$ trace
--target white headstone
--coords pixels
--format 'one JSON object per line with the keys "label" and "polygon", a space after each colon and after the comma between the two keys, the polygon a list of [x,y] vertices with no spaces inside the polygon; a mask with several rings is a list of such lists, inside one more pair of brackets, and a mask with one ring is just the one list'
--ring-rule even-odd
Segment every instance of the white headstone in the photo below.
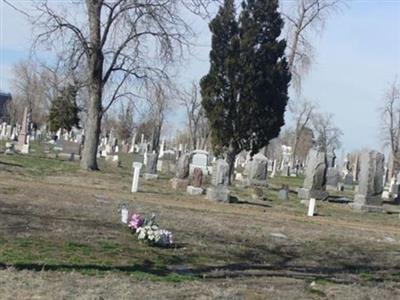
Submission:
{"label": "white headstone", "polygon": [[316,200],[315,198],[311,198],[309,201],[309,204],[307,216],[311,217],[314,216],[314,212],[315,208]]}
{"label": "white headstone", "polygon": [[138,191],[138,187],[139,179],[140,170],[142,167],[142,163],[138,162],[134,162],[133,165],[134,170],[133,175],[132,185],[131,192],[134,193]]}

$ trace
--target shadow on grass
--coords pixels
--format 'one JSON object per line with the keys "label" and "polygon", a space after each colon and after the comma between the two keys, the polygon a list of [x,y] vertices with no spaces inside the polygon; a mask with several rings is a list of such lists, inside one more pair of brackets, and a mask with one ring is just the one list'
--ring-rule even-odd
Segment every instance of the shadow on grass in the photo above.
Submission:
{"label": "shadow on grass", "polygon": [[[400,269],[399,267],[388,268],[375,266],[357,265],[351,265],[339,267],[313,267],[297,265],[295,266],[280,265],[246,264],[239,263],[237,264],[229,264],[221,266],[208,266],[203,268],[191,269],[185,270],[200,277],[213,279],[255,277],[281,277],[307,280],[313,280],[316,278],[322,278],[336,283],[347,284],[351,284],[362,279],[366,273],[375,281],[383,281],[390,276],[392,280],[398,281]],[[360,276],[358,279],[353,276]]]}
{"label": "shadow on grass", "polygon": [[0,165],[4,165],[14,167],[18,167],[23,168],[23,165],[14,163],[10,163],[2,161],[0,161]]}
{"label": "shadow on grass", "polygon": [[258,206],[266,208],[270,208],[272,207],[271,205],[259,203],[246,201],[247,200],[238,200],[235,202],[232,203],[235,204],[243,204],[255,206]]}
{"label": "shadow on grass", "polygon": [[161,276],[166,276],[175,273],[165,268],[156,268],[153,262],[146,260],[141,264],[136,264],[129,266],[110,266],[91,264],[53,264],[31,263],[23,263],[7,264],[0,262],[0,269],[6,269],[12,267],[18,270],[41,271],[72,271],[87,272],[94,271],[107,272],[107,271],[128,273],[139,272],[147,273],[152,275]]}

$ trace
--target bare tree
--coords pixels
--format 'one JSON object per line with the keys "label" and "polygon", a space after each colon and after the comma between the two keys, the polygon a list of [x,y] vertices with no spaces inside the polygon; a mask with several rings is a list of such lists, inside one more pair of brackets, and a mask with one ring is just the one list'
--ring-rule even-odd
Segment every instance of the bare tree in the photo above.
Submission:
{"label": "bare tree", "polygon": [[293,5],[290,5],[288,10],[282,14],[286,19],[288,47],[288,65],[289,69],[292,74],[292,80],[299,91],[301,87],[301,79],[308,71],[312,62],[314,54],[314,48],[311,42],[310,34],[311,32],[318,33],[323,29],[325,22],[331,13],[337,11],[342,0],[299,0],[297,1],[293,1]]}
{"label": "bare tree", "polygon": [[313,129],[316,136],[316,145],[320,151],[331,154],[337,149],[341,148],[341,144],[340,140],[343,133],[334,123],[332,114],[328,114],[314,113],[312,122],[313,124]]}
{"label": "bare tree", "polygon": [[204,148],[204,147],[209,135],[209,130],[207,122],[201,102],[201,97],[198,84],[199,83],[193,82],[190,90],[184,90],[179,93],[179,101],[182,106],[184,106],[186,113],[188,130],[190,139],[191,149]]}
{"label": "bare tree", "polygon": [[312,120],[313,115],[316,109],[315,104],[306,100],[302,100],[297,102],[291,102],[289,105],[289,110],[292,116],[294,123],[294,135],[292,153],[292,166],[294,166],[297,157],[299,145],[302,141],[305,136],[307,136],[307,130]]}
{"label": "bare tree", "polygon": [[170,106],[170,100],[167,88],[158,82],[153,89],[149,91],[149,96],[148,100],[150,105],[149,116],[150,123],[152,128],[151,141],[151,150],[159,154],[159,148],[162,129],[165,122],[167,112]]}
{"label": "bare tree", "polygon": [[27,107],[32,121],[36,124],[42,124],[46,122],[47,114],[49,107],[48,97],[46,97],[47,85],[46,79],[43,73],[36,64],[31,61],[28,60],[22,61],[14,65],[12,70],[13,78],[11,82],[11,85],[13,93],[13,100],[11,105],[10,103],[10,111],[14,111],[20,118],[25,107]]}
{"label": "bare tree", "polygon": [[389,146],[391,153],[390,157],[389,170],[389,178],[395,175],[400,169],[400,84],[396,78],[389,86],[385,93],[384,98],[384,103],[381,109],[382,129],[383,133],[383,137],[385,144]]}
{"label": "bare tree", "polygon": [[[64,4],[43,0],[34,2],[36,14],[32,24],[41,31],[37,38],[37,44],[46,43],[49,47],[58,48],[60,39],[69,48],[65,51],[76,66],[84,65],[86,72],[86,86],[88,90],[87,115],[85,133],[85,143],[81,163],[81,168],[87,170],[98,170],[96,157],[102,117],[105,111],[118,99],[130,92],[126,85],[135,86],[139,80],[149,80],[159,77],[167,77],[167,65],[175,61],[176,54],[181,54],[185,46],[189,46],[189,38],[193,33],[180,11],[185,8],[198,13],[208,6],[211,0],[166,0],[162,1],[154,0],[137,1],[131,0],[99,0],[71,1]],[[103,99],[104,89],[112,89],[111,96]],[[107,103],[102,102],[107,99]]]}

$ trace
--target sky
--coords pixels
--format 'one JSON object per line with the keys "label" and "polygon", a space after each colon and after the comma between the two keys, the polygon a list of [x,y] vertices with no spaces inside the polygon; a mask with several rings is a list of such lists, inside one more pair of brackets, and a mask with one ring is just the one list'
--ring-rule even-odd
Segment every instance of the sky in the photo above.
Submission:
{"label": "sky", "polygon": [[[310,72],[303,80],[302,97],[315,102],[318,106],[320,111],[333,114],[335,123],[343,132],[342,142],[344,152],[366,148],[381,150],[382,141],[381,137],[379,107],[382,106],[384,93],[397,74],[400,82],[400,0],[348,0],[342,10],[329,18],[322,33],[312,38],[316,56]],[[12,65],[18,61],[29,57],[32,38],[31,28],[22,15],[0,2],[0,90],[10,91],[12,77],[10,73]],[[193,27],[198,34],[190,55],[186,58],[179,73],[178,85],[189,86],[191,81],[197,81],[207,73],[209,67],[208,58],[210,47],[210,35],[207,22],[199,19],[192,19]],[[299,98],[292,91],[290,101],[295,101]],[[174,118],[182,121],[182,112]],[[286,118],[290,124],[290,117],[287,113]],[[19,3],[15,0],[11,3]],[[289,0],[284,4],[290,4]]]}

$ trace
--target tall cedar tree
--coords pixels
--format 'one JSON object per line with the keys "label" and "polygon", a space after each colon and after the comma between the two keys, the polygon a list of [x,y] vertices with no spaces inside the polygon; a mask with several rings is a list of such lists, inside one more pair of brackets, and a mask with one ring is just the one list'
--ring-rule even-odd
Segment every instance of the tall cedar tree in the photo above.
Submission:
{"label": "tall cedar tree", "polygon": [[288,99],[288,88],[290,80],[290,75],[284,54],[286,46],[285,40],[279,40],[283,26],[283,21],[278,10],[278,1],[272,0],[248,0],[242,2],[242,10],[238,25],[235,19],[234,1],[226,0],[215,19],[211,22],[210,27],[212,34],[212,49],[210,55],[211,70],[201,81],[203,103],[212,131],[212,142],[216,153],[226,152],[231,176],[233,171],[233,165],[236,155],[243,150],[251,150],[252,155],[256,153],[273,138],[279,135],[280,129],[284,124],[284,114]]}
{"label": "tall cedar tree", "polygon": [[[235,15],[234,0],[225,0],[223,6],[221,6],[217,15],[211,22],[209,26],[212,36],[212,48],[210,54],[210,69],[208,74],[202,78],[200,84],[201,88],[202,102],[211,130],[211,139],[215,154],[220,154],[228,149],[228,161],[234,159],[236,155],[242,147],[240,143],[242,138],[238,129],[242,122],[238,104],[238,77],[240,69],[239,58],[240,51],[239,36],[239,30]],[[229,166],[233,168],[233,161]]]}
{"label": "tall cedar tree", "polygon": [[54,132],[61,128],[70,131],[74,126],[79,128],[79,119],[78,114],[80,110],[77,105],[76,100],[77,91],[75,87],[71,85],[70,85],[62,90],[59,95],[52,103],[50,110],[49,117],[50,131]]}

